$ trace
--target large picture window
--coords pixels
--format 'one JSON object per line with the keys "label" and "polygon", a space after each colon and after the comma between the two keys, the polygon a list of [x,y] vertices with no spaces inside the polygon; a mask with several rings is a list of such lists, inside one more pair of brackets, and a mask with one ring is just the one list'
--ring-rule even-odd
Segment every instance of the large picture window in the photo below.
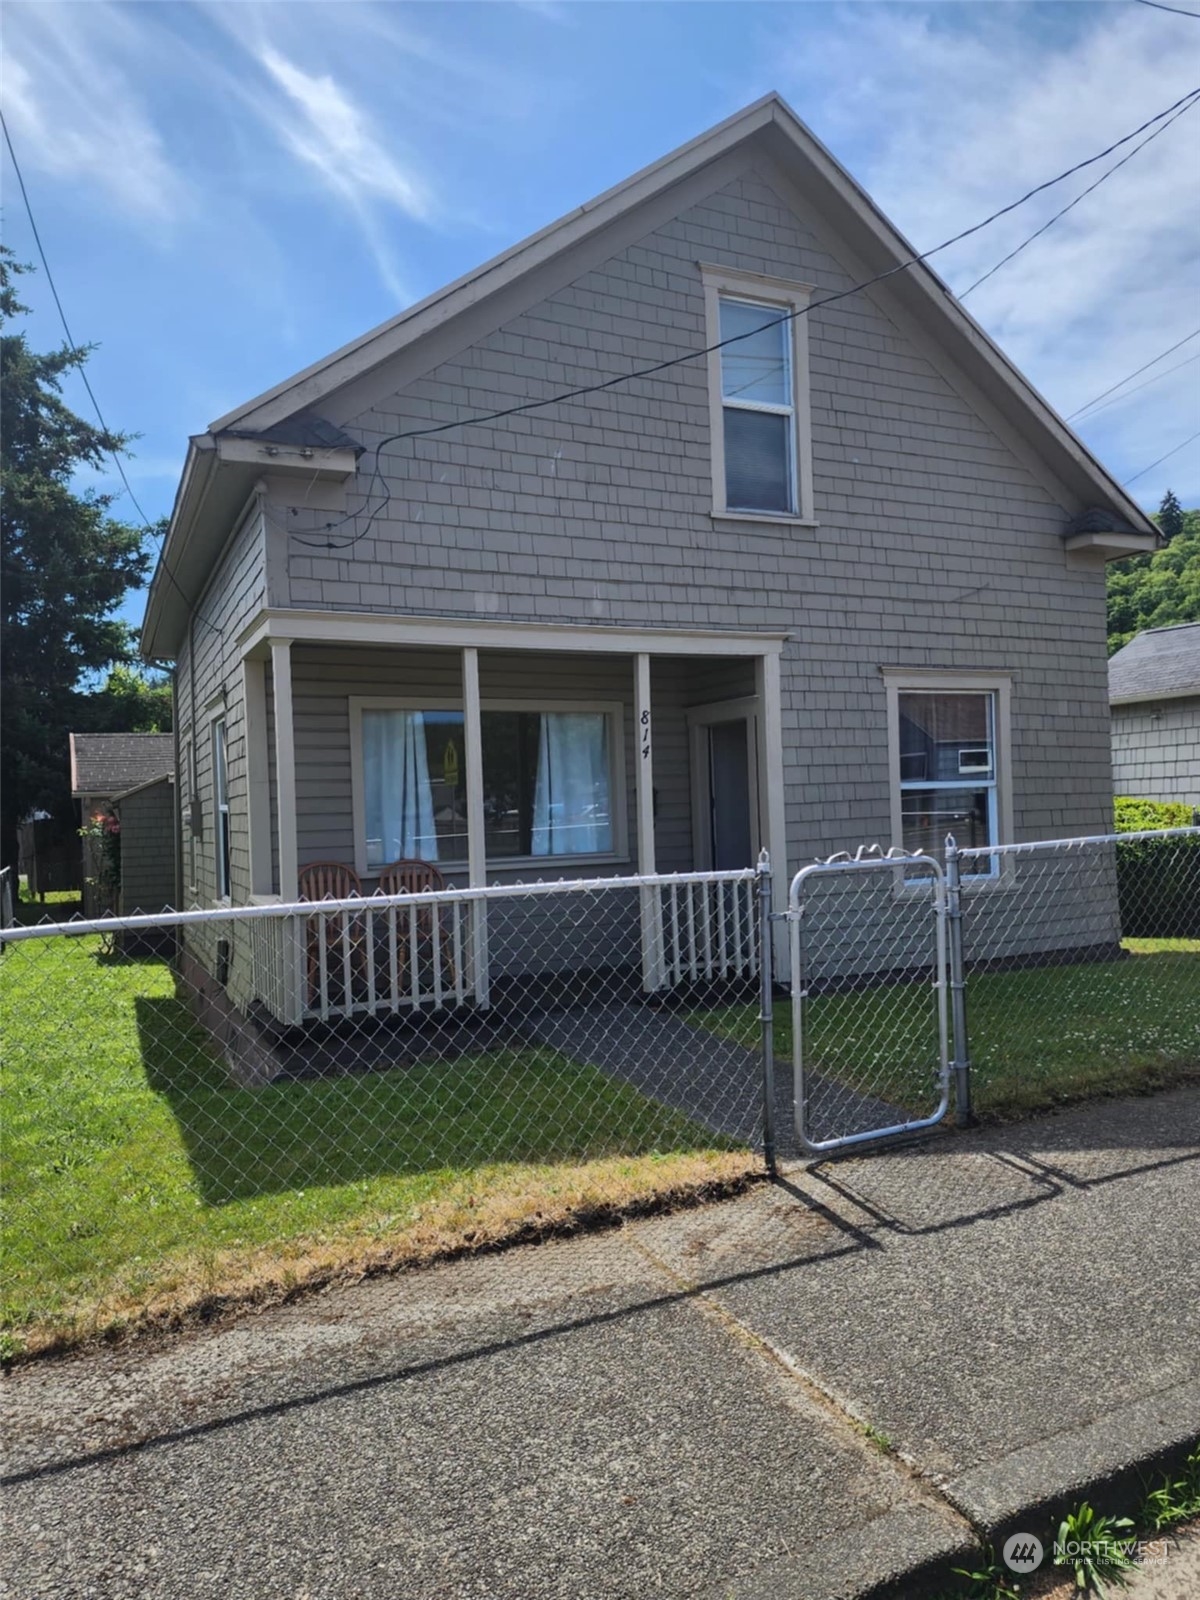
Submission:
{"label": "large picture window", "polygon": [[898,692],[899,791],[902,847],[943,859],[946,834],[952,833],[961,848],[980,847],[999,842],[999,809],[996,692],[989,690],[968,692],[915,690]]}
{"label": "large picture window", "polygon": [[400,858],[450,862],[467,859],[467,833],[462,711],[446,710],[369,709],[362,712],[362,769],[366,838],[366,868],[371,871]]}
{"label": "large picture window", "polygon": [[[615,849],[613,753],[619,715],[615,710],[576,709],[548,710],[484,706],[481,717],[485,849],[488,861],[611,855]],[[361,712],[362,865],[368,873],[401,858],[463,863],[468,857],[467,790],[463,712],[458,709],[408,709],[364,706]]]}

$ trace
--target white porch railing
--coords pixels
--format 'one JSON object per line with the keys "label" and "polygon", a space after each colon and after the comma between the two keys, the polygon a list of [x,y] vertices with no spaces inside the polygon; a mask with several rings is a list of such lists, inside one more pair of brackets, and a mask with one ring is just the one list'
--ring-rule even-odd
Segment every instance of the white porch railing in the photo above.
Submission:
{"label": "white porch railing", "polygon": [[[498,968],[506,978],[532,978],[600,966],[635,965],[640,945],[643,987],[655,993],[698,983],[751,979],[759,972],[755,869],[736,871],[511,884],[275,907],[276,915],[251,924],[251,991],[279,1021],[292,1025],[310,1020],[489,1004],[491,983]],[[561,924],[556,925],[547,899],[562,906]],[[624,904],[628,916],[612,915]]]}
{"label": "white porch railing", "polygon": [[665,877],[652,886],[659,903],[663,946],[663,987],[674,988],[689,984],[753,977],[758,971],[758,939],[755,874],[751,871],[744,874],[707,875],[702,877]]}
{"label": "white porch railing", "polygon": [[470,928],[484,913],[451,890],[443,894],[378,897],[356,901],[353,910],[332,910],[314,905],[302,919],[303,1015],[316,1018],[395,1012],[408,1008],[460,1006],[477,998],[478,985],[473,980]]}

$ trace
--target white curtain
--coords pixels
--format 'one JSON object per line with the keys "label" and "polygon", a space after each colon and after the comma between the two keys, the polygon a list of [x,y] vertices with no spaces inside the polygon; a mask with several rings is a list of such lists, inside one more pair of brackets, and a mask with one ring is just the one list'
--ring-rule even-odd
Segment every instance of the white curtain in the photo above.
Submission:
{"label": "white curtain", "polygon": [[606,720],[603,713],[541,713],[532,831],[532,852],[536,857],[612,850],[612,834]]}
{"label": "white curtain", "polygon": [[362,734],[368,867],[380,866],[404,857],[435,861],[438,855],[423,712],[393,711],[363,711]]}

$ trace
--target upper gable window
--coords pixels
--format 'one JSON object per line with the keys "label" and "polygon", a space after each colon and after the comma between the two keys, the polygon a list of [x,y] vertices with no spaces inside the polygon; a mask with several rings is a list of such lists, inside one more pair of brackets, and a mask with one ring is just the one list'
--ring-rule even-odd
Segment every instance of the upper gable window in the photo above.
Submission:
{"label": "upper gable window", "polygon": [[714,512],[719,515],[805,520],[812,519],[811,447],[808,416],[807,335],[804,316],[794,315],[808,305],[807,288],[714,269],[704,269],[709,344],[721,346],[710,354],[710,404],[713,446]]}
{"label": "upper gable window", "polygon": [[719,321],[721,341],[736,340],[720,350],[725,470],[726,506],[730,509],[780,511],[795,515],[795,408],[789,329],[783,309],[720,296]]}

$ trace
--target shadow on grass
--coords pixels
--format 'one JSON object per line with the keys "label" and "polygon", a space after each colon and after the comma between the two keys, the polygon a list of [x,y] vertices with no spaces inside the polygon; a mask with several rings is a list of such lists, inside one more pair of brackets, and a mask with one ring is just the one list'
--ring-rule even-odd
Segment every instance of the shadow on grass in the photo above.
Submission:
{"label": "shadow on grass", "polygon": [[548,1047],[507,1047],[326,1078],[281,1080],[255,1089],[233,1086],[212,1042],[180,999],[139,997],[135,1002],[140,1048],[148,1084],[171,1108],[204,1202],[215,1205],[266,1194],[358,1183],[375,1178],[520,1163],[546,1164],[733,1146],[678,1112]]}

